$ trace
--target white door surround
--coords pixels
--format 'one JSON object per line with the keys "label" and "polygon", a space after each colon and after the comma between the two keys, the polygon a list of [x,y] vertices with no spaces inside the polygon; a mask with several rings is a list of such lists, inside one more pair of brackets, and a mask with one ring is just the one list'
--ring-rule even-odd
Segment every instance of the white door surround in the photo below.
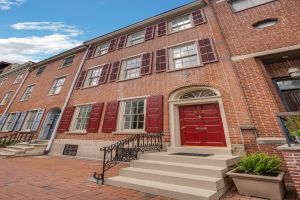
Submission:
{"label": "white door surround", "polygon": [[[198,87],[192,87],[184,88],[180,90],[177,90],[170,95],[169,100],[169,116],[170,138],[170,148],[176,148],[181,147],[180,125],[179,116],[179,106],[188,105],[194,105],[212,103],[218,103],[220,109],[222,120],[227,147],[217,147],[218,148],[222,148],[231,149],[231,145],[228,128],[223,104],[220,92],[214,88],[197,86]],[[198,148],[209,148],[211,147],[195,147]],[[215,147],[213,147],[212,148],[217,148]],[[184,147],[187,148],[189,147]]]}

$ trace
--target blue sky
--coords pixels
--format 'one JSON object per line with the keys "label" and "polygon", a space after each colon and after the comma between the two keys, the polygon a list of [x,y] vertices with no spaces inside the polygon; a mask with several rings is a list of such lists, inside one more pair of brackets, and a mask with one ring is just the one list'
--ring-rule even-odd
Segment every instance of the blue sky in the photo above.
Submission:
{"label": "blue sky", "polygon": [[85,41],[98,36],[115,30],[160,13],[193,1],[194,0],[0,0],[0,61],[3,60],[11,62],[24,62],[29,60],[38,61],[78,45]]}

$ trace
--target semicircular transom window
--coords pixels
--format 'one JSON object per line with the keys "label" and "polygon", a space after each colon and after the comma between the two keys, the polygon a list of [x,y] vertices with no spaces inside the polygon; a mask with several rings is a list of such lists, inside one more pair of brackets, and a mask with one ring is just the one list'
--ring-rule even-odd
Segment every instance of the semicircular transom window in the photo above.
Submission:
{"label": "semicircular transom window", "polygon": [[201,90],[197,90],[185,93],[182,95],[181,95],[179,99],[192,99],[201,98],[214,97],[218,96],[217,93],[212,90],[208,89],[199,89]]}
{"label": "semicircular transom window", "polygon": [[278,23],[278,19],[264,19],[266,20],[262,20],[255,23],[253,25],[254,28],[261,29],[272,26],[276,25]]}

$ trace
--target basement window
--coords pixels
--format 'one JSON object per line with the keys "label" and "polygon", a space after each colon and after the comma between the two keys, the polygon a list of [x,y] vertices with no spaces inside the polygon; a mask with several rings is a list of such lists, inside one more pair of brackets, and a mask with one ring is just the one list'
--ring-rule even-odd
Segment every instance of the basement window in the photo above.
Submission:
{"label": "basement window", "polygon": [[66,144],[63,152],[63,155],[74,156],[76,156],[78,149],[78,145],[76,145]]}

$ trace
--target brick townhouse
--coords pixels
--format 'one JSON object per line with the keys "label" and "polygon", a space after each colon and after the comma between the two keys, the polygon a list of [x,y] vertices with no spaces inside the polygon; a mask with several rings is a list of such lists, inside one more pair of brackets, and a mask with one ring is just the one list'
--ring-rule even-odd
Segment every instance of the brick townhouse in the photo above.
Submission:
{"label": "brick townhouse", "polygon": [[[28,73],[27,77],[23,82],[15,96],[10,106],[3,115],[0,126],[2,133],[21,132],[27,132],[34,133],[36,138],[43,140],[47,140],[50,139],[59,116],[70,89],[75,76],[79,68],[85,53],[85,46],[80,46],[78,47],[37,63],[33,64],[27,69]],[[1,89],[1,93],[7,90],[13,90],[8,87],[11,84],[20,82],[17,77],[21,76],[14,75],[7,84],[8,86]],[[17,87],[12,85],[9,87]]]}

